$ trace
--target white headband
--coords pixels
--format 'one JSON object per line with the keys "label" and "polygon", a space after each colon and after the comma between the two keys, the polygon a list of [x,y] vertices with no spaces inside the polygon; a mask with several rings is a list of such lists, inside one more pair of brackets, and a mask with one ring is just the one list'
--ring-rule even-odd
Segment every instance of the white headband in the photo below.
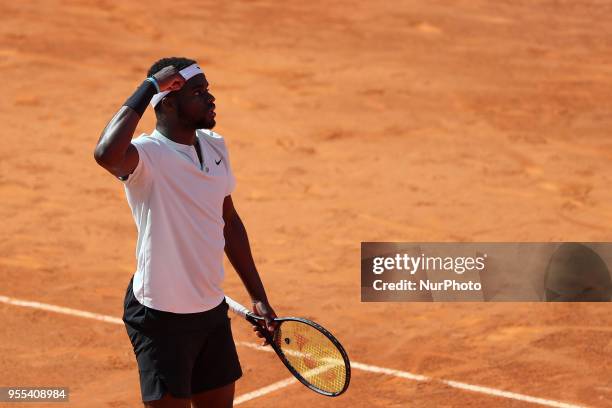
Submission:
{"label": "white headband", "polygon": [[[179,71],[181,75],[186,81],[194,76],[203,72],[196,62],[195,63]],[[163,91],[155,94],[150,102],[150,103],[154,108],[170,91]]]}

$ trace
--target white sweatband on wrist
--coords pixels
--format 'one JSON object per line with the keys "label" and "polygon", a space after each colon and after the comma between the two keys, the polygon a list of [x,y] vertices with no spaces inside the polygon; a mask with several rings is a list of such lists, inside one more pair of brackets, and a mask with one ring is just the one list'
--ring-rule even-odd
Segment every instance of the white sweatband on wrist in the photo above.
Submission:
{"label": "white sweatband on wrist", "polygon": [[[195,63],[179,71],[182,77],[187,81],[194,76],[203,72],[196,62]],[[154,95],[150,102],[150,103],[154,108],[170,91],[164,91],[158,93]]]}

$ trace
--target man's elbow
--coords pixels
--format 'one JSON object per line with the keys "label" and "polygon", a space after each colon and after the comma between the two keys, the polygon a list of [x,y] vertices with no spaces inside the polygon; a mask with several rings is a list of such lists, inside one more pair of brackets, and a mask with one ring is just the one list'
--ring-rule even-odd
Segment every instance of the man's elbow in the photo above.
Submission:
{"label": "man's elbow", "polygon": [[106,149],[105,149],[103,145],[97,145],[94,151],[94,158],[97,163],[101,166],[108,169],[114,167],[117,163],[117,161],[113,154]]}
{"label": "man's elbow", "polygon": [[97,163],[102,166],[105,161],[106,158],[105,153],[100,147],[101,146],[96,146],[93,153],[94,158]]}

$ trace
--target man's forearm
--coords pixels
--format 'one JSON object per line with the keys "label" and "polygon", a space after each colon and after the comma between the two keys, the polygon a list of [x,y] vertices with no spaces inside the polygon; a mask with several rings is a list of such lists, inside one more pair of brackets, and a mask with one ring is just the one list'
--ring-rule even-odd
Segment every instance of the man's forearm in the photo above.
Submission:
{"label": "man's forearm", "polygon": [[225,244],[225,252],[230,262],[240,277],[250,296],[253,301],[260,301],[268,303],[267,297],[260,277],[255,265],[252,255],[246,230],[239,216],[235,214],[232,219],[227,221],[224,228]]}

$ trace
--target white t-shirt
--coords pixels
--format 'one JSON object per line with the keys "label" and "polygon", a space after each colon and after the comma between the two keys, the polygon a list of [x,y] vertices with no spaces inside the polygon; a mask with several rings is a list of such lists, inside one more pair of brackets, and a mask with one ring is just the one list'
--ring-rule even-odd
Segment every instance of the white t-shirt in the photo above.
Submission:
{"label": "white t-shirt", "polygon": [[222,282],[224,277],[223,262],[224,244],[222,209],[224,198],[231,194],[235,186],[235,179],[232,172],[225,143],[221,136],[209,130],[197,130],[196,134],[202,151],[203,165],[201,165],[194,146],[173,142],[155,129],[150,136],[145,134],[131,141],[139,152],[139,162],[132,174],[124,182],[126,196],[138,230],[138,239],[136,248],[137,268],[134,276],[133,289],[136,299],[142,304],[153,309],[177,313],[195,313],[212,309],[223,300]]}

